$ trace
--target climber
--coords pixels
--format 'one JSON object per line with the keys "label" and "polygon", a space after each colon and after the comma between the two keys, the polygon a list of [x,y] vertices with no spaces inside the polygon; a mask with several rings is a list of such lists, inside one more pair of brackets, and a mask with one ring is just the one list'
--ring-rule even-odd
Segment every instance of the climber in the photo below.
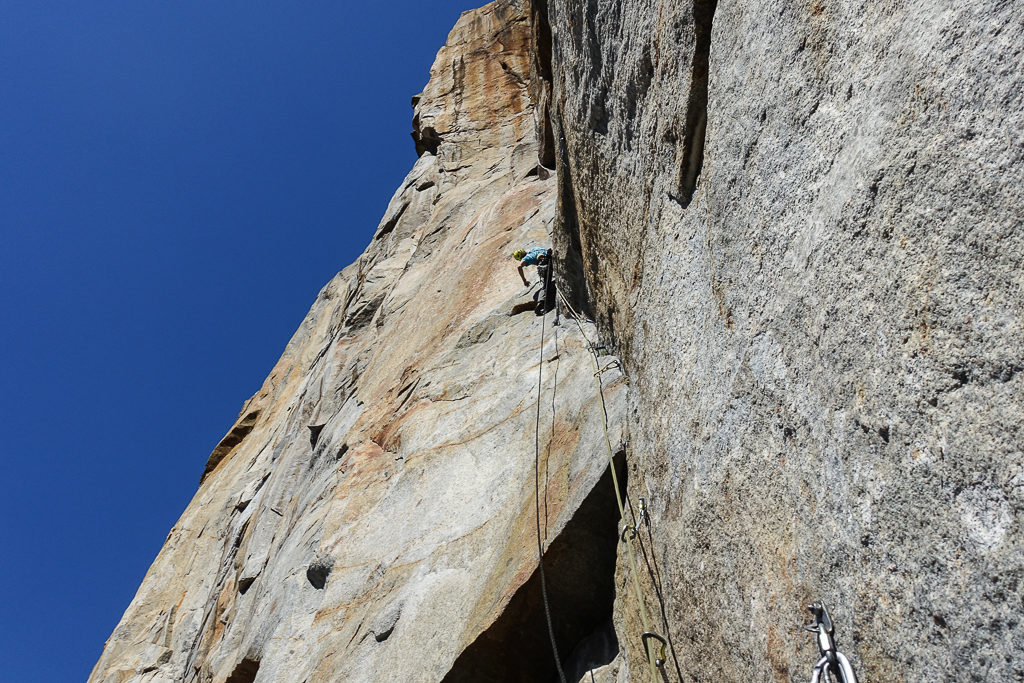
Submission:
{"label": "climber", "polygon": [[536,303],[535,311],[538,315],[542,315],[553,308],[555,300],[553,280],[551,270],[553,255],[553,250],[539,247],[534,247],[527,252],[518,248],[512,255],[515,260],[519,261],[518,272],[525,286],[529,288],[530,284],[523,272],[524,267],[532,265],[537,267],[539,280],[543,284],[534,295]]}
{"label": "climber", "polygon": [[520,262],[518,266],[518,272],[525,286],[529,287],[530,284],[524,273],[524,267],[529,266],[542,266],[547,264],[549,260],[549,250],[541,247],[535,247],[527,251],[520,249],[515,250],[512,255],[513,259]]}

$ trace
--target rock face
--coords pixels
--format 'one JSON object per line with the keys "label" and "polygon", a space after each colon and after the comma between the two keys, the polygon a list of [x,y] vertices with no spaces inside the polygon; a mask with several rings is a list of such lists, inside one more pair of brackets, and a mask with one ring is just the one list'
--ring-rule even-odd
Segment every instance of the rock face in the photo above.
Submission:
{"label": "rock face", "polygon": [[[244,405],[238,421],[211,456],[199,490],[174,528],[94,669],[91,681],[404,681],[539,680],[555,676],[538,588],[538,532],[545,546],[546,580],[552,610],[586,602],[555,625],[564,653],[611,619],[617,512],[607,473],[609,462],[590,351],[576,324],[552,328],[554,313],[539,318],[508,257],[515,246],[547,243],[555,209],[555,181],[539,171],[533,104],[529,91],[531,24],[526,3],[509,1],[464,14],[432,67],[430,83],[416,101],[415,136],[424,153],[394,196],[366,253],[326,285],[261,390]],[[626,387],[618,368],[603,373],[612,445],[621,450]],[[535,481],[535,429],[539,432],[540,464]]]}
{"label": "rock face", "polygon": [[[646,629],[667,639],[666,661],[654,678],[673,681],[807,680],[818,657],[805,605],[821,598],[831,610],[840,644],[864,681],[1023,680],[1024,639],[1024,231],[1024,88],[1021,2],[930,2],[501,0],[463,16],[438,54],[426,90],[414,98],[413,140],[422,156],[394,196],[367,251],[326,286],[270,376],[211,455],[196,497],[178,522],[93,671],[92,681],[557,681],[545,617],[550,610],[566,681],[647,680]],[[552,327],[554,312],[537,318],[506,257],[514,246],[555,242],[558,286],[569,302],[598,321]],[[629,546],[611,483],[609,452],[618,453],[631,511],[649,511]],[[623,365],[591,354],[597,340],[621,354]],[[607,445],[596,379],[604,387],[610,436]]]}
{"label": "rock face", "polygon": [[[1018,66],[1024,49],[1021,2],[769,2],[548,0],[553,43],[552,118],[558,127],[559,250],[570,256],[561,285],[594,313],[625,359],[630,383],[632,486],[652,507],[652,537],[666,618],[661,624],[675,646],[666,671],[671,680],[808,680],[817,653],[811,638],[801,630],[807,602],[822,598],[833,612],[841,649],[852,656],[863,681],[1022,680],[1024,643],[1024,433],[1024,216],[1020,195],[1024,182],[1024,76]],[[643,663],[635,605],[626,604],[618,624],[634,674]],[[649,611],[662,608],[648,578]]]}

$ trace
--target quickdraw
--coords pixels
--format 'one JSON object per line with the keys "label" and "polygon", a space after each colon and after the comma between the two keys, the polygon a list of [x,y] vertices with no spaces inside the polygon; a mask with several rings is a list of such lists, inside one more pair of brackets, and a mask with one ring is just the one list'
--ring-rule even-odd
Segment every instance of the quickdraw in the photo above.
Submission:
{"label": "quickdraw", "polygon": [[611,369],[616,368],[622,369],[621,364],[618,359],[614,359],[602,368],[596,371],[594,374],[595,377]]}
{"label": "quickdraw", "polygon": [[641,497],[639,499],[639,510],[637,520],[637,527],[645,524],[649,524],[649,520],[647,506],[645,498]]}
{"label": "quickdraw", "polygon": [[620,540],[625,541],[635,539],[639,531],[639,527],[645,524],[649,523],[646,502],[645,498],[639,498],[639,510],[635,525],[629,524],[624,526],[620,534]]}
{"label": "quickdraw", "polygon": [[[637,565],[632,543],[638,534],[636,526],[627,525],[620,531],[620,539],[624,542],[630,570],[629,574],[631,579],[641,623],[644,629],[642,637],[650,669],[652,683],[659,680],[658,670],[665,662],[666,640],[650,631],[650,621],[639,582]],[[610,469],[620,520],[625,520],[626,512],[622,492],[619,485],[609,433],[607,413],[600,374],[617,363],[617,358],[602,370],[599,358],[607,353],[606,347],[593,344],[584,330],[580,316],[562,295],[558,293],[560,299],[576,323],[591,352],[595,370],[593,374],[596,382],[598,395],[602,408],[603,419],[602,424]],[[660,658],[655,659],[647,646],[648,638],[655,638],[662,643]]]}
{"label": "quickdraw", "polygon": [[811,683],[857,683],[857,678],[853,668],[846,656],[837,650],[833,622],[823,602],[817,601],[806,608],[813,613],[815,620],[813,624],[804,626],[804,630],[816,634],[818,647],[821,657],[812,671]]}

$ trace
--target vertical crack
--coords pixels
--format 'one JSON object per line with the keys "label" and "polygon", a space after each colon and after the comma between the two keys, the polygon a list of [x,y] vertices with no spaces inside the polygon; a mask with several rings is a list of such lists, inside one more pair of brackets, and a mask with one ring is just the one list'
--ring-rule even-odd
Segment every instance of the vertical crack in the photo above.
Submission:
{"label": "vertical crack", "polygon": [[551,98],[553,79],[552,61],[553,45],[552,33],[548,19],[547,0],[533,0],[531,12],[533,35],[533,48],[531,52],[533,77],[531,79],[531,90],[538,109],[538,119],[539,163],[547,169],[555,169],[555,145],[553,125],[551,119]]}
{"label": "vertical crack", "polygon": [[710,49],[713,19],[718,0],[693,0],[693,20],[695,43],[691,67],[690,91],[687,103],[685,131],[683,143],[682,161],[678,172],[676,185],[679,195],[675,198],[685,209],[692,200],[703,165],[707,118]]}

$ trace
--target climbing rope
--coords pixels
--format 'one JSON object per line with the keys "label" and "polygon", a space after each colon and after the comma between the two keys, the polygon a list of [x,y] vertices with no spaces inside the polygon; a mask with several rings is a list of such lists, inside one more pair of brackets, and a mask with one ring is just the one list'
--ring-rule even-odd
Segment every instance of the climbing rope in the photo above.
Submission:
{"label": "climbing rope", "polygon": [[[666,640],[652,632],[650,622],[639,581],[639,577],[633,545],[637,535],[635,526],[626,524],[620,534],[620,539],[625,543],[630,569],[631,580],[644,632],[641,640],[645,650],[650,668],[651,681],[659,680],[658,669],[666,662]],[[614,453],[610,441],[607,409],[604,397],[601,374],[614,365],[618,360],[602,369],[598,358],[597,349],[590,340],[583,327],[580,316],[559,291],[559,297],[571,316],[575,321],[590,351],[595,370],[594,375],[602,410],[602,421],[605,441],[608,453],[609,465],[621,521],[626,522],[626,514],[621,490],[614,462]],[[660,650],[657,654],[650,648],[648,642],[651,638],[660,641]],[[646,517],[646,505],[643,516]]]}
{"label": "climbing rope", "polygon": [[[546,311],[541,315],[540,356],[538,368],[538,385],[536,407],[535,434],[535,499],[537,543],[542,595],[550,642],[559,677],[560,683],[567,683],[561,663],[554,631],[543,560],[544,552],[541,530],[540,499],[540,456],[539,439],[544,349]],[[547,287],[547,280],[550,276],[550,266],[545,274],[543,286]]]}

